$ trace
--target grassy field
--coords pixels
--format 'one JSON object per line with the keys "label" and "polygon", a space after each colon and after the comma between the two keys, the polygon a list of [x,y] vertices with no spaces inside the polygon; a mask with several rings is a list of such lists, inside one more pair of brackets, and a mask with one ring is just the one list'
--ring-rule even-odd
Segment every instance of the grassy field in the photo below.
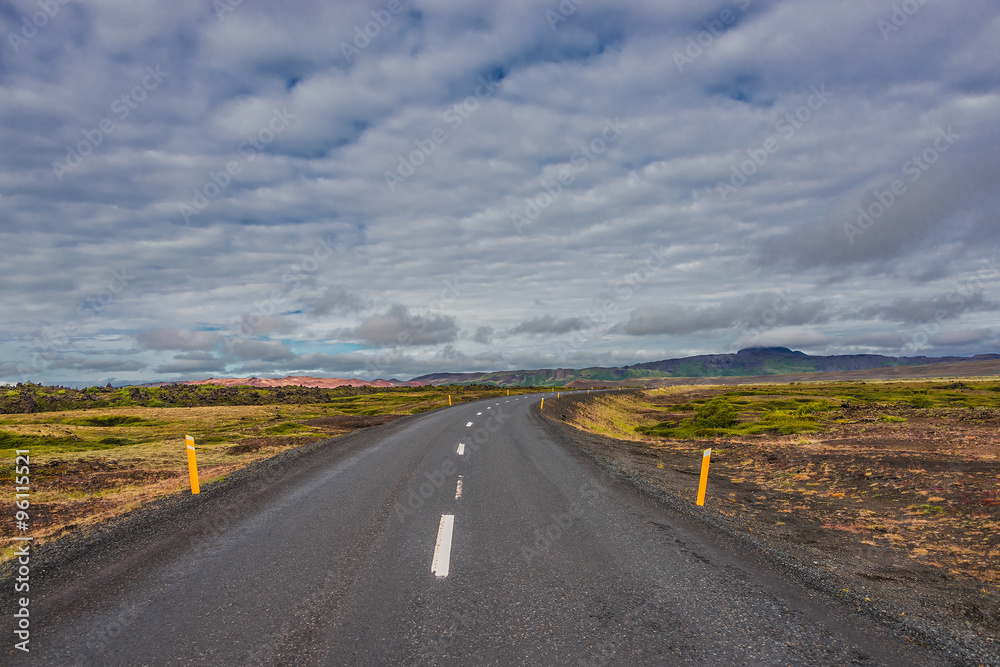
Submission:
{"label": "grassy field", "polygon": [[[808,534],[811,544],[890,546],[912,562],[994,591],[1000,580],[1000,386],[996,379],[988,381],[845,382],[728,387],[684,386],[598,396],[591,401],[566,406],[561,417],[577,427],[631,443],[627,448],[647,462],[654,480],[658,471],[696,472],[704,448],[712,447],[711,469],[714,481],[709,505],[726,515],[755,517],[794,538],[792,523],[805,521],[822,530]],[[693,485],[676,491],[693,499]]]}
{"label": "grassy field", "polygon": [[[127,513],[157,498],[190,490],[184,437],[188,435],[195,437],[201,485],[205,486],[250,463],[279,454],[285,450],[405,416],[448,406],[450,393],[455,403],[502,395],[508,390],[477,388],[422,388],[402,391],[347,393],[317,404],[219,405],[188,407],[108,406],[93,408],[0,415],[0,472],[13,488],[15,450],[30,450],[30,534],[39,544]],[[17,535],[13,502],[4,505],[1,534],[7,538]],[[532,388],[510,389],[511,394],[530,393]],[[4,550],[1,560],[8,560],[13,552],[13,547]]]}

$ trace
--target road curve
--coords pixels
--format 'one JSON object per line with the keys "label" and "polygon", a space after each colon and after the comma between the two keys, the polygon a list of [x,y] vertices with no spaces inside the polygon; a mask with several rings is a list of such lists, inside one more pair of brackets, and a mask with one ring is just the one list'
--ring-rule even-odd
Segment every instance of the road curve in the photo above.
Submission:
{"label": "road curve", "polygon": [[537,414],[540,395],[482,400],[439,410],[339,438],[309,450],[256,482],[184,500],[183,510],[160,522],[140,526],[112,550],[87,555],[41,576],[34,585],[31,663],[61,665],[608,665],[941,665],[949,663],[792,581],[758,556],[610,478],[584,458]]}

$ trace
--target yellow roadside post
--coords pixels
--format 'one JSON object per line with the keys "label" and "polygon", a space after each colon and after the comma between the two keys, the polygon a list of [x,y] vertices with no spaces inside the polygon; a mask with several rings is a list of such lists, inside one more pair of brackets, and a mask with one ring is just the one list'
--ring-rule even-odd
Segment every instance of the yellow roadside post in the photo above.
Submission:
{"label": "yellow roadside post", "polygon": [[449,406],[453,405],[452,404],[452,399],[450,394],[448,397],[449,402]]}
{"label": "yellow roadside post", "polygon": [[192,494],[199,494],[200,492],[194,443],[194,438],[188,435],[186,438],[186,445],[191,487]]}
{"label": "yellow roadside post", "polygon": [[543,410],[544,406],[544,396],[541,400],[540,409],[541,410]]}
{"label": "yellow roadside post", "polygon": [[704,506],[711,452],[711,448],[704,450],[697,500],[696,504],[700,506]]}

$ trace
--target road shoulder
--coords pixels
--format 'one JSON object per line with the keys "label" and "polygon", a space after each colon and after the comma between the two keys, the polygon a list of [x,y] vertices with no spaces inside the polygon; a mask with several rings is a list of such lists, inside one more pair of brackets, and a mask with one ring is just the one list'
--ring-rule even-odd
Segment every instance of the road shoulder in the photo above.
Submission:
{"label": "road shoulder", "polygon": [[[818,526],[795,526],[795,532],[774,529],[780,518],[786,526],[795,519],[766,512],[723,514],[719,503],[710,501],[702,509],[686,498],[698,483],[697,466],[693,456],[659,468],[657,462],[633,443],[583,431],[560,420],[559,410],[551,410],[547,404],[542,423],[558,442],[582,455],[607,473],[673,512],[699,523],[767,560],[809,588],[837,601],[846,608],[875,620],[883,626],[917,644],[935,648],[959,664],[1000,665],[1000,648],[987,634],[975,632],[965,613],[980,597],[974,587],[944,580],[929,588],[922,581],[901,577],[865,577],[858,574],[859,545],[848,542],[797,541],[794,537],[818,532]],[[738,492],[752,497],[756,491],[745,484],[734,487],[727,479],[710,476],[710,484],[718,497]],[[571,397],[575,400],[588,400],[584,397]]]}

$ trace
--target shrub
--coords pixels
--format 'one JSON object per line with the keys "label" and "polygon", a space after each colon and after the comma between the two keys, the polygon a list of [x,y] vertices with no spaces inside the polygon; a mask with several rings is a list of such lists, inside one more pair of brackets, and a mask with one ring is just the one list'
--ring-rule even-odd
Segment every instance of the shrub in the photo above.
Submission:
{"label": "shrub", "polygon": [[927,395],[923,394],[919,394],[911,398],[909,402],[910,406],[914,408],[926,408],[932,405],[932,401]]}
{"label": "shrub", "polygon": [[738,412],[726,401],[719,399],[715,399],[697,407],[694,419],[694,426],[701,428],[727,428],[737,424]]}
{"label": "shrub", "polygon": [[75,425],[99,427],[112,427],[144,424],[148,421],[140,417],[134,416],[108,415],[83,418],[74,418],[65,420],[65,423]]}

